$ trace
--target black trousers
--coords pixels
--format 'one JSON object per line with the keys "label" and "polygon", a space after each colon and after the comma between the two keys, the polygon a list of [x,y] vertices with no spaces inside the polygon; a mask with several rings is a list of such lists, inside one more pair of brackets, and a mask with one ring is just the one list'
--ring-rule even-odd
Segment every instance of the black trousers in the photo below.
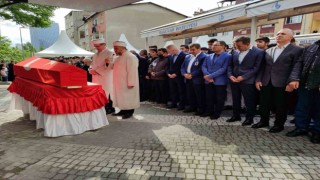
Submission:
{"label": "black trousers", "polygon": [[187,100],[189,104],[189,108],[197,110],[199,112],[204,112],[205,110],[205,95],[204,84],[194,84],[192,80],[186,80],[186,92]]}
{"label": "black trousers", "polygon": [[148,99],[147,87],[147,83],[145,77],[139,76],[139,85],[140,101],[144,101]]}
{"label": "black trousers", "polygon": [[212,83],[205,85],[206,106],[206,113],[208,113],[212,115],[220,115],[224,108],[224,105],[227,93],[226,91],[227,85],[215,85]]}
{"label": "black trousers", "polygon": [[178,77],[171,79],[170,77],[169,82],[170,92],[172,103],[172,105],[177,105],[178,101],[179,103],[179,107],[184,107],[185,105],[186,100],[185,85],[184,81],[182,77]]}
{"label": "black trousers", "polygon": [[245,104],[247,111],[246,115],[246,119],[253,119],[255,115],[256,109],[256,89],[254,84],[253,84],[232,83],[229,85],[231,86],[233,105],[233,116],[238,117],[240,117],[241,111],[241,102],[242,96],[243,96]]}
{"label": "black trousers", "polygon": [[113,106],[113,102],[111,98],[110,93],[108,97],[109,102],[105,105],[105,109],[106,111],[113,110],[114,110]]}
{"label": "black trousers", "polygon": [[155,84],[156,97],[156,101],[159,103],[167,103],[167,99],[166,80],[154,80]]}
{"label": "black trousers", "polygon": [[270,113],[271,106],[272,107],[274,107],[276,116],[275,117],[275,125],[278,126],[283,126],[287,118],[287,94],[285,90],[285,87],[275,87],[270,83],[266,86],[262,86],[260,96],[260,104],[261,122],[269,123]]}

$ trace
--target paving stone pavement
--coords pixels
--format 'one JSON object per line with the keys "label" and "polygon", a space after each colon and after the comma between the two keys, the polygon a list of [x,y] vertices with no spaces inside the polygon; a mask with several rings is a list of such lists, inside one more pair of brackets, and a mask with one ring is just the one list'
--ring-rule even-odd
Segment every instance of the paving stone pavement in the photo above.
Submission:
{"label": "paving stone pavement", "polygon": [[257,179],[261,180],[268,179],[320,179],[320,146],[310,143],[308,137],[287,138],[284,134],[295,127],[287,123],[284,131],[277,134],[271,134],[265,129],[254,130],[249,127],[242,127],[240,122],[232,123],[224,122],[230,115],[230,111],[224,112],[223,116],[217,120],[212,120],[198,117],[173,110],[167,110],[162,106],[150,103],[142,103],[141,108],[137,109],[134,118],[123,120],[108,115],[110,125],[98,130],[86,132],[80,135],[51,138],[44,137],[42,129],[37,131],[35,122],[23,118],[23,114],[19,111],[8,111],[10,100],[10,95],[5,89],[9,86],[1,84],[0,90],[0,179],[36,180],[41,179],[88,179],[92,180],[109,179],[125,179],[134,180],[153,179],[157,180],[178,179]]}

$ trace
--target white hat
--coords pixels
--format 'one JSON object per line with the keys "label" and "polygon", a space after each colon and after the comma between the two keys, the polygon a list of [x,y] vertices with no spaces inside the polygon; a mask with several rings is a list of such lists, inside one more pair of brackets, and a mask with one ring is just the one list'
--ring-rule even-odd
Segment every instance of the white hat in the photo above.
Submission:
{"label": "white hat", "polygon": [[113,46],[117,46],[126,47],[126,43],[122,41],[115,41],[114,43],[113,41]]}
{"label": "white hat", "polygon": [[85,60],[92,61],[91,57],[87,56],[82,60]]}
{"label": "white hat", "polygon": [[102,38],[98,39],[92,40],[93,45],[99,44],[106,43],[104,39]]}

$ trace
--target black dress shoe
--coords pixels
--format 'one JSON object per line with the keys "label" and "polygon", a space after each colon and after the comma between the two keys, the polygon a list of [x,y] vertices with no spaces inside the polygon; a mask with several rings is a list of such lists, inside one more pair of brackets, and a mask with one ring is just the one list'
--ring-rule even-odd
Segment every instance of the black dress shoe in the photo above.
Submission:
{"label": "black dress shoe", "polygon": [[283,129],[284,131],[284,127],[282,126],[274,126],[268,131],[271,133],[277,133],[282,131]]}
{"label": "black dress shoe", "polygon": [[253,119],[246,119],[242,124],[242,126],[247,126],[252,124],[253,123]]}
{"label": "black dress shoe", "polygon": [[133,114],[124,114],[122,117],[122,119],[127,119],[133,116],[131,115]]}
{"label": "black dress shoe", "polygon": [[220,115],[215,114],[211,116],[210,115],[210,119],[212,119],[212,120],[220,118]]}
{"label": "black dress shoe", "polygon": [[308,133],[308,131],[296,128],[295,130],[294,128],[294,130],[287,133],[286,136],[291,137],[295,137],[305,135],[309,134]]}
{"label": "black dress shoe", "polygon": [[268,123],[262,122],[261,121],[257,123],[251,126],[251,127],[255,129],[264,127],[268,127],[270,125]]}
{"label": "black dress shoe", "polygon": [[112,113],[112,116],[123,116],[124,115],[122,111],[117,112],[119,113]]}
{"label": "black dress shoe", "polygon": [[194,115],[199,116],[203,114],[204,114],[204,112],[198,111],[194,113]]}
{"label": "black dress shoe", "polygon": [[176,109],[179,111],[181,111],[185,109],[183,106],[181,106]]}
{"label": "black dress shoe", "polygon": [[219,119],[220,117],[220,115],[218,114],[214,114],[210,116],[210,119]]}
{"label": "black dress shoe", "polygon": [[192,108],[188,108],[182,111],[185,113],[187,113],[196,111],[196,110]]}
{"label": "black dress shoe", "polygon": [[209,113],[204,113],[199,116],[201,117],[207,117],[212,115]]}
{"label": "black dress shoe", "polygon": [[231,118],[226,121],[227,122],[232,122],[241,121],[241,117],[236,117],[232,116]]}
{"label": "black dress shoe", "polygon": [[115,109],[113,108],[108,109],[106,110],[106,114],[110,114],[115,112]]}
{"label": "black dress shoe", "polygon": [[316,144],[320,144],[320,134],[316,133],[312,133],[310,140],[312,143]]}
{"label": "black dress shoe", "polygon": [[166,107],[169,109],[177,108],[177,106],[175,105],[170,105]]}

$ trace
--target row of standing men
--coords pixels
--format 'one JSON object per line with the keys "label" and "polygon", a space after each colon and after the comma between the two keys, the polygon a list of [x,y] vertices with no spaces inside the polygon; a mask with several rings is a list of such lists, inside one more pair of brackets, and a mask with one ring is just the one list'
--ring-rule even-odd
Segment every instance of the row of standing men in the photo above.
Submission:
{"label": "row of standing men", "polygon": [[[281,132],[284,128],[284,124],[287,118],[287,92],[291,92],[296,89],[309,89],[307,80],[300,82],[301,72],[304,66],[303,62],[303,48],[294,45],[290,43],[294,34],[291,29],[282,29],[277,34],[276,39],[277,43],[275,47],[261,49],[250,45],[250,38],[244,36],[236,38],[234,42],[234,48],[230,52],[226,52],[227,46],[224,41],[214,41],[210,50],[214,53],[210,54],[203,53],[199,44],[195,43],[189,46],[189,53],[185,53],[174,45],[167,46],[166,49],[162,48],[158,50],[153,48],[149,49],[151,61],[146,64],[146,51],[141,51],[139,57],[139,67],[140,95],[142,100],[147,98],[145,89],[155,89],[149,96],[160,103],[165,103],[170,97],[171,103],[167,108],[176,108],[185,112],[194,112],[202,117],[208,116],[212,119],[218,119],[223,111],[226,97],[226,90],[228,83],[231,87],[233,106],[233,116],[227,122],[241,121],[241,100],[243,96],[245,106],[247,110],[244,121],[242,123],[243,126],[251,125],[252,128],[269,127],[270,111],[273,107],[275,114],[275,121],[269,132],[274,133]],[[311,118],[303,118],[301,114],[305,114],[309,109],[301,106],[299,110],[299,102],[296,110],[304,113],[296,114],[296,123],[297,129],[288,133],[288,136],[296,136],[307,132],[307,123]],[[319,108],[317,105],[318,110],[312,111],[318,113],[314,118],[316,122],[313,131],[311,141],[316,143],[320,142]],[[259,123],[253,124],[253,119],[256,113],[256,107],[258,102],[261,117]],[[258,38],[256,41],[259,47],[264,40],[267,45],[265,38]],[[316,98],[319,102],[319,85],[318,83]],[[299,127],[299,123],[304,124],[303,128]],[[169,89],[166,84],[168,78]],[[310,89],[314,89],[313,85]],[[308,113],[307,117],[311,117]]]}

